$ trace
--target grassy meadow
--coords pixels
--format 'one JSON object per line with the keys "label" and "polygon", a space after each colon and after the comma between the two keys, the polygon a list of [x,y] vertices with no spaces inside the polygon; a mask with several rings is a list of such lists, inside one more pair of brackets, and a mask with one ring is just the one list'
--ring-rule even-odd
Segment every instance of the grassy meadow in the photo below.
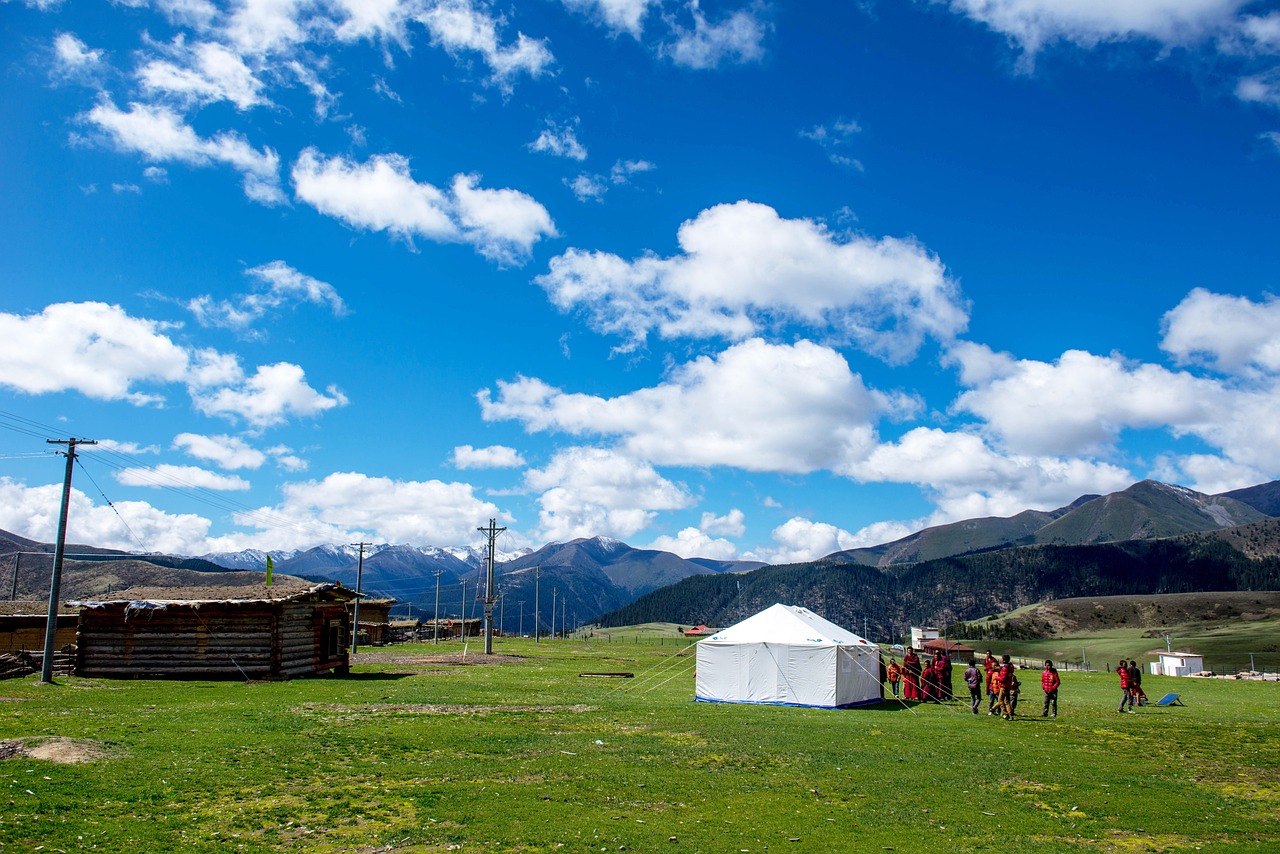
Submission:
{"label": "grassy meadow", "polygon": [[[958,704],[911,707],[895,703],[848,711],[693,703],[692,649],[595,640],[496,640],[492,660],[456,644],[397,646],[363,654],[350,677],[263,683],[126,681],[62,678],[52,687],[27,679],[0,682],[1,775],[9,804],[0,817],[0,851],[281,851],[312,852],[559,851],[799,852],[900,851],[1280,851],[1280,684],[1147,677],[1148,694],[1181,691],[1187,706],[1116,714],[1117,691],[1109,674],[1065,673],[1058,718],[1042,719],[1037,674],[1027,672],[1023,716],[1012,722],[972,714]],[[70,765],[31,756],[43,741],[93,760]],[[633,671],[635,679],[582,678],[580,672]]]}

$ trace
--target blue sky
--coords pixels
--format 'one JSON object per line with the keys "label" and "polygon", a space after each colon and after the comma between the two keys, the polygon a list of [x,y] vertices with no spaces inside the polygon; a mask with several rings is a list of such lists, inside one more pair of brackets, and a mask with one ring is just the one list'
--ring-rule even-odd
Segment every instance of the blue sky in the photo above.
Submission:
{"label": "blue sky", "polygon": [[929,524],[1057,506],[1151,477],[1212,493],[1280,478],[1280,207],[1280,10],[1237,0],[970,0],[856,3],[405,0],[125,0],[77,3],[0,1],[0,159],[0,529],[51,540],[63,467],[45,438],[96,438],[77,471],[70,537],[100,545],[188,553],[361,541],[478,546],[478,527],[496,517],[509,549],[598,534],[691,556],[793,561],[896,538]]}

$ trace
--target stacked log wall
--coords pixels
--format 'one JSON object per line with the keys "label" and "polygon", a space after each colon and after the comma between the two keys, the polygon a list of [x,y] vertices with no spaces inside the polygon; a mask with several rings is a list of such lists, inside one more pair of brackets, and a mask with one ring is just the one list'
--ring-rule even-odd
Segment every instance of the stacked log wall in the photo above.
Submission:
{"label": "stacked log wall", "polygon": [[85,609],[82,613],[78,641],[78,674],[88,677],[141,678],[268,678],[272,675],[272,605],[233,607],[221,605],[185,606],[125,611],[123,606]]}

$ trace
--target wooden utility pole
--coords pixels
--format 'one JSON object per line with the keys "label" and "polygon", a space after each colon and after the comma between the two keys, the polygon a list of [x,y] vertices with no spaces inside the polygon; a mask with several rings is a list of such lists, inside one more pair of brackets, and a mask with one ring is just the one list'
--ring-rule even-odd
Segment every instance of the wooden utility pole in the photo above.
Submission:
{"label": "wooden utility pole", "polygon": [[434,573],[436,580],[434,620],[433,644],[439,644],[439,614],[440,592],[440,577],[443,573],[443,569],[437,569]]}
{"label": "wooden utility pole", "polygon": [[492,655],[493,615],[493,609],[497,596],[495,576],[495,555],[496,541],[498,534],[507,531],[506,527],[496,527],[496,519],[490,519],[488,527],[477,529],[487,535],[488,545],[486,564],[486,580],[484,597],[485,655]]}
{"label": "wooden utility pole", "polygon": [[362,584],[363,555],[365,546],[373,544],[362,542],[350,545],[359,546],[358,568],[356,589],[357,597],[354,601],[352,635],[352,641],[350,650],[352,654],[356,654],[358,647],[358,640],[359,622],[358,622],[360,599]]}
{"label": "wooden utility pole", "polygon": [[540,614],[540,565],[534,567],[535,577],[535,607],[533,617],[535,643],[540,642],[540,628],[539,624]]}
{"label": "wooden utility pole", "polygon": [[94,445],[97,441],[72,438],[66,440],[45,440],[50,444],[64,444],[69,447],[65,453],[67,457],[50,588],[48,616],[43,657],[41,682],[48,684],[53,682],[53,665],[56,641],[57,620],[59,611],[60,585],[65,548],[65,541],[73,468],[76,457],[76,445],[81,444]]}

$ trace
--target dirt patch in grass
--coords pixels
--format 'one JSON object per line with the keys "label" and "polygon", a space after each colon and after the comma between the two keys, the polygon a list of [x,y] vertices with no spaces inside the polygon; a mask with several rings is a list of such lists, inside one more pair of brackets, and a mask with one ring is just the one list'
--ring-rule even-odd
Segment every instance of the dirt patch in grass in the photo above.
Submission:
{"label": "dirt patch in grass", "polygon": [[76,764],[96,761],[107,758],[111,755],[107,749],[98,743],[90,740],[40,736],[0,741],[0,759],[34,759],[48,761],[60,764]]}
{"label": "dirt patch in grass", "polygon": [[513,664],[526,660],[521,656],[497,654],[469,653],[465,655],[459,653],[416,655],[405,655],[389,654],[381,651],[372,653],[358,653],[351,658],[353,664],[392,664],[402,666],[427,666],[431,667],[450,666],[469,666]]}
{"label": "dirt patch in grass", "polygon": [[294,710],[301,713],[332,712],[347,714],[372,715],[437,715],[482,717],[494,714],[535,712],[540,713],[581,713],[595,711],[595,707],[582,704],[570,706],[538,705],[472,705],[450,704],[400,704],[396,703],[357,705],[306,703]]}

